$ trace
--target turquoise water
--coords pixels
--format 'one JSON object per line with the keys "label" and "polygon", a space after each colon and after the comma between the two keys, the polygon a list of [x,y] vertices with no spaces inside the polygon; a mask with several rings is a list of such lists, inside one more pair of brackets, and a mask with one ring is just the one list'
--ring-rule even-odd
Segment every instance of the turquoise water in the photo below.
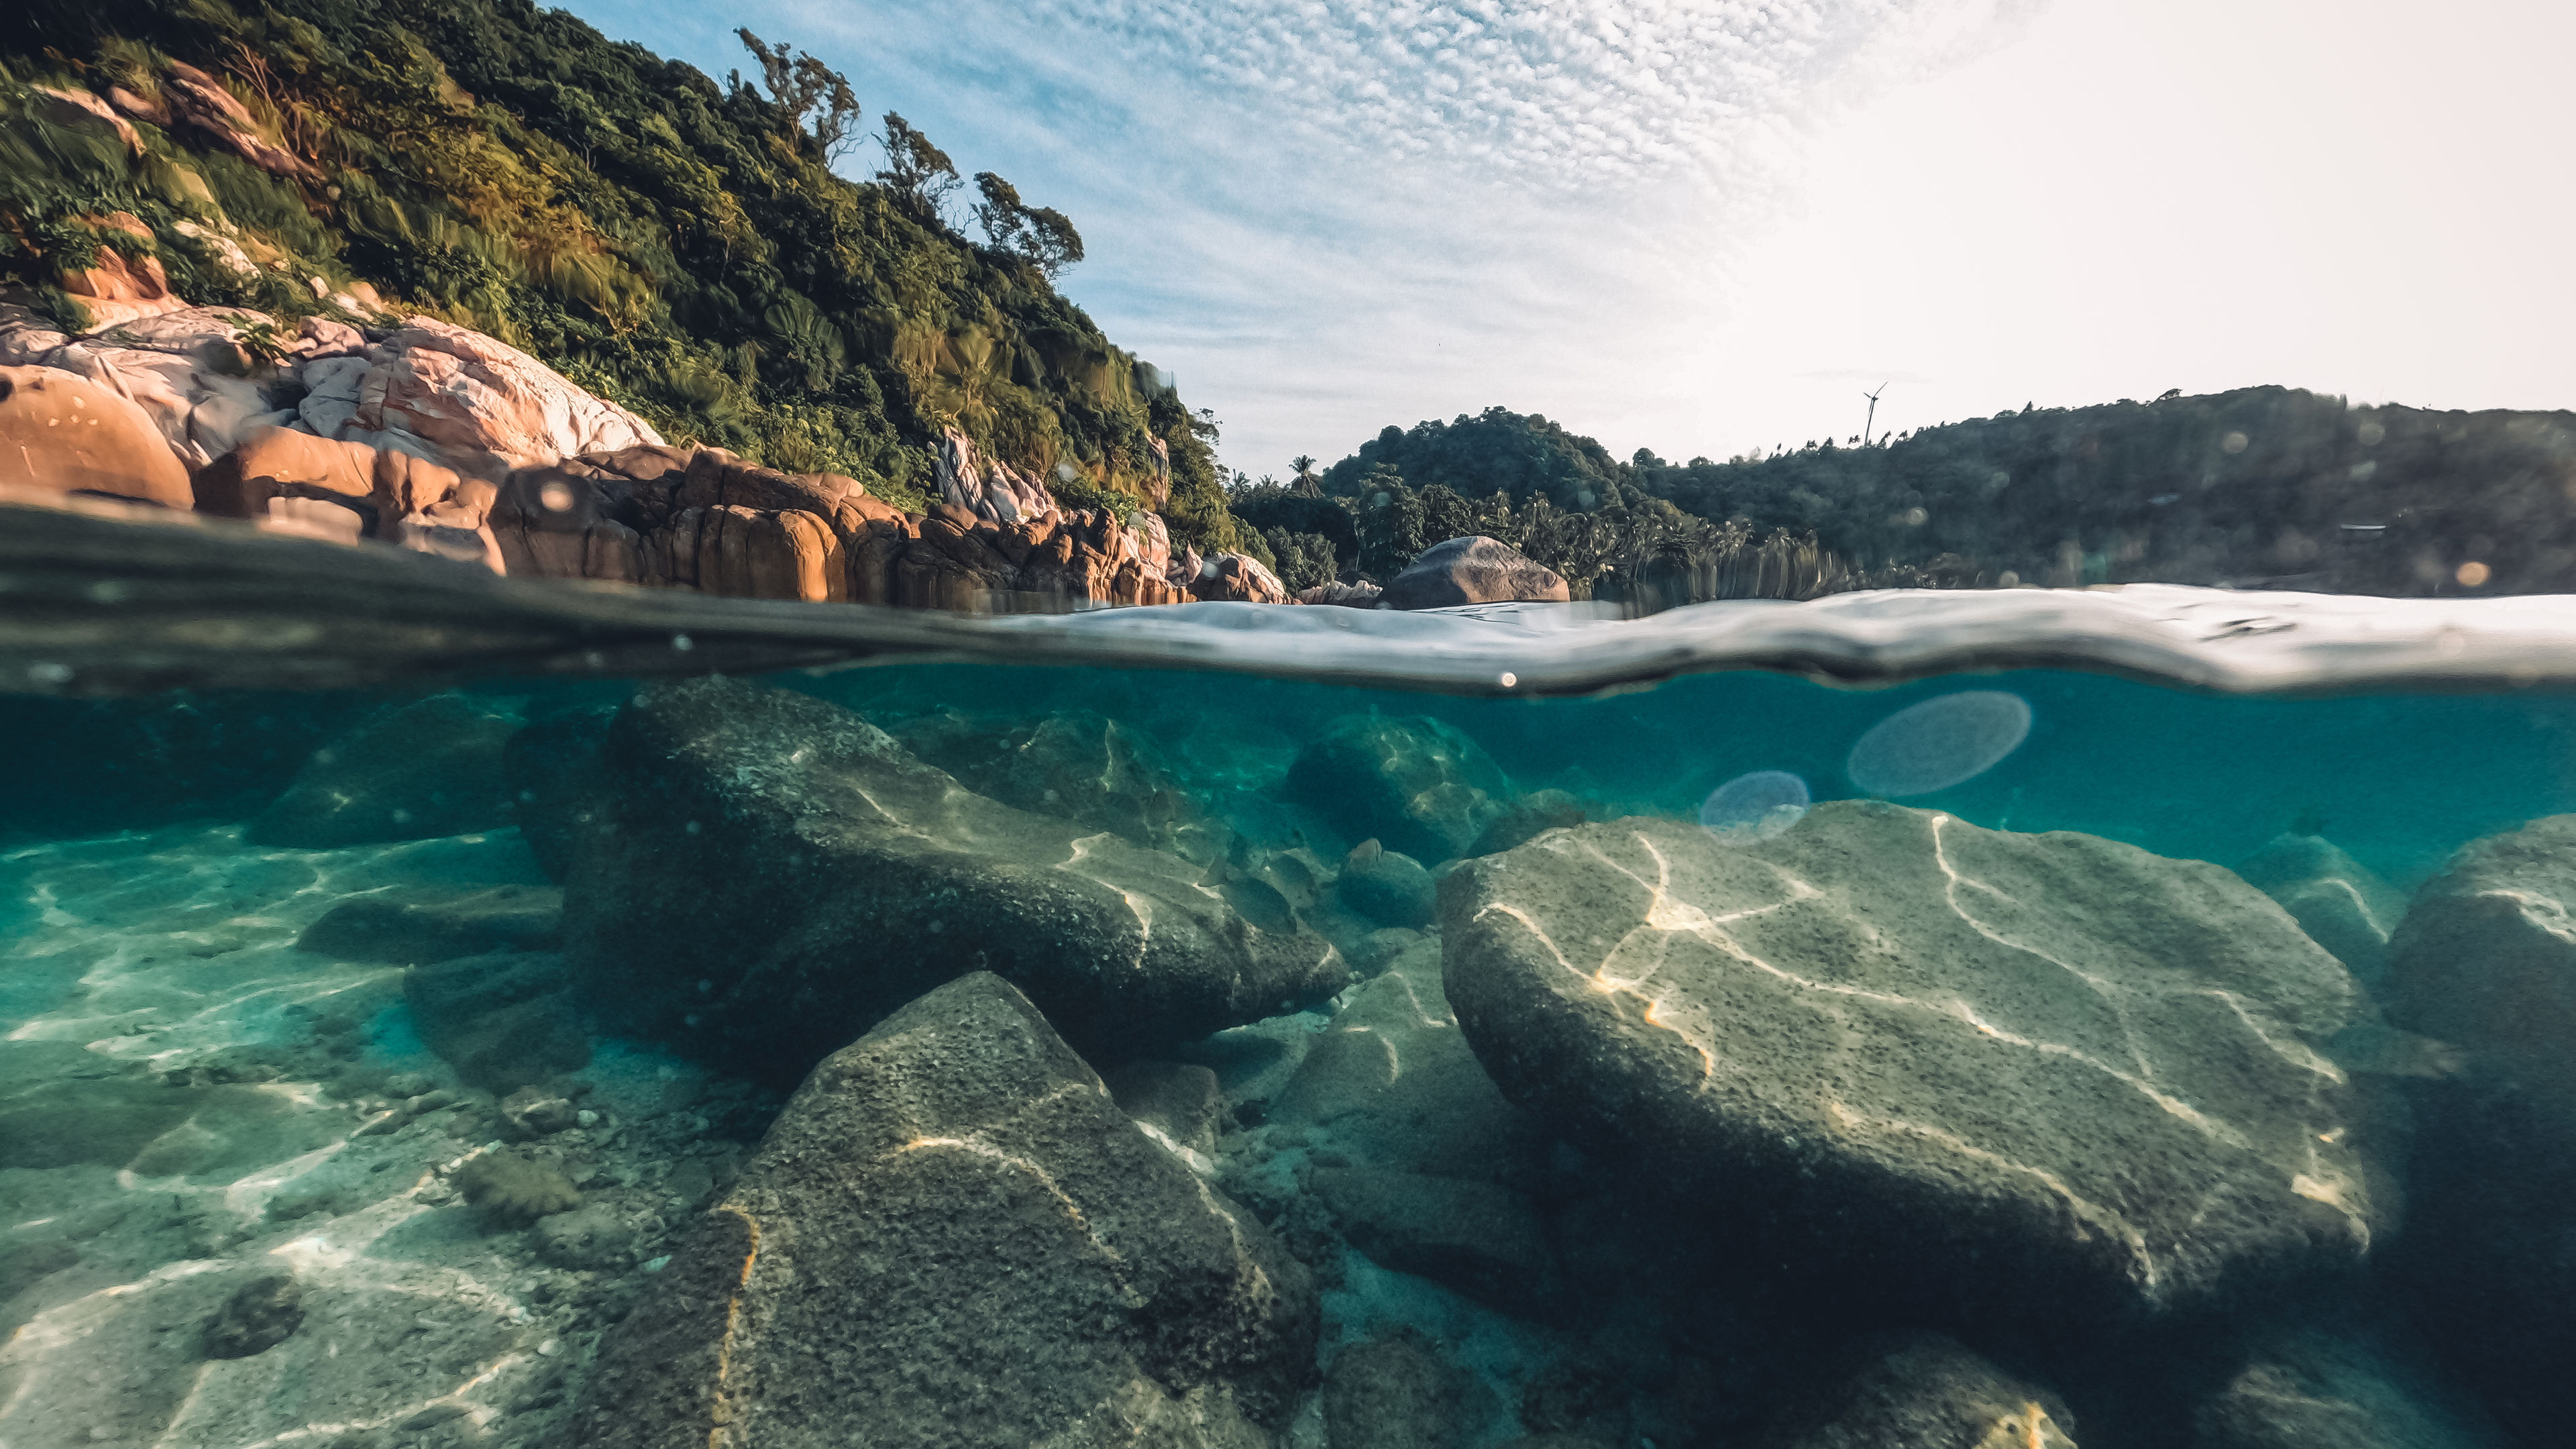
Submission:
{"label": "turquoise water", "polygon": [[[2002,671],[1868,690],[1725,672],[1589,699],[1458,698],[1199,672],[915,664],[721,683],[486,681],[455,691],[0,701],[19,781],[0,830],[0,1446],[775,1443],[2448,1445],[2558,1442],[2576,1234],[2561,1191],[2576,1093],[2556,1062],[2576,861],[2544,819],[2576,810],[2576,697],[2553,691],[2236,698],[2062,671]],[[1935,792],[1875,801],[1852,782],[1854,745],[1903,710],[1957,693],[2009,696],[1951,734],[1889,724],[1924,769],[1984,767]],[[1711,793],[1755,771],[1795,775],[1810,801],[1732,837],[1701,826]]]}

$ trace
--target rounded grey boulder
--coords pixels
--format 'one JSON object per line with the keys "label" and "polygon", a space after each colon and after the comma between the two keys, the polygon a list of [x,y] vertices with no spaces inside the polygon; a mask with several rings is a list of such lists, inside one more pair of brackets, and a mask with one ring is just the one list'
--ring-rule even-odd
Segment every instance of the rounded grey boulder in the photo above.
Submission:
{"label": "rounded grey boulder", "polygon": [[1569,586],[1562,577],[1494,538],[1473,535],[1450,539],[1427,548],[1384,589],[1383,605],[1395,609],[1423,609],[1498,602],[1570,600]]}

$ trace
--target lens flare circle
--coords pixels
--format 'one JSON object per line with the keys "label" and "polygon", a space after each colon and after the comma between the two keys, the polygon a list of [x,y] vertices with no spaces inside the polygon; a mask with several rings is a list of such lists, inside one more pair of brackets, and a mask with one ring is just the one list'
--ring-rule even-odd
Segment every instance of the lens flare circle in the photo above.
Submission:
{"label": "lens flare circle", "polygon": [[1875,724],[1855,743],[1846,761],[1846,775],[1865,794],[1889,798],[1923,795],[1955,786],[1990,770],[2025,742],[2033,720],[2030,705],[2017,695],[2000,691],[1969,691],[1940,696],[1902,709]]}
{"label": "lens flare circle", "polygon": [[1706,796],[1699,813],[1700,823],[1723,845],[1746,845],[1775,838],[1799,822],[1810,809],[1811,797],[1806,783],[1798,776],[1784,771],[1770,770],[1749,773],[1725,782]]}

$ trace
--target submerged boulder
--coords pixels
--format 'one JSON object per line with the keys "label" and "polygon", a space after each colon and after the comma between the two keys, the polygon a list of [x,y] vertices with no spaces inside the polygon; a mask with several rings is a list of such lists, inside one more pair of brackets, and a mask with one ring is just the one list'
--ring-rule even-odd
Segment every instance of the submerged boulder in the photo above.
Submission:
{"label": "submerged boulder", "polygon": [[2401,1026],[2466,1048],[2480,1065],[2510,1080],[2572,1145],[2576,1140],[2576,1010],[2576,817],[2558,815],[2470,843],[2418,893],[2389,946],[2391,1015]]}
{"label": "submerged boulder", "polygon": [[2386,969],[2388,944],[2407,908],[2407,897],[2325,838],[2292,831],[2279,836],[2235,867],[2238,874],[2281,904],[2314,940],[2337,956],[2361,981],[2375,986]]}
{"label": "submerged boulder", "polygon": [[1496,539],[1474,535],[1448,539],[1425,550],[1383,589],[1383,606],[1408,610],[1515,601],[1567,601],[1571,597],[1566,579]]}
{"label": "submerged boulder", "polygon": [[900,723],[891,731],[907,749],[976,792],[1021,809],[1061,817],[1136,843],[1206,861],[1222,851],[1223,835],[1177,778],[1159,746],[1140,730],[1092,711],[1066,711],[1034,719],[987,720],[944,710]]}
{"label": "submerged boulder", "polygon": [[2072,1418],[2056,1394],[2017,1378],[1952,1340],[1926,1334],[1891,1350],[1817,1399],[1785,1414],[1763,1441],[1808,1449],[2077,1449]]}
{"label": "submerged boulder", "polygon": [[1193,863],[1069,821],[1020,811],[969,791],[854,714],[806,695],[715,678],[644,689],[609,728],[598,771],[608,798],[589,827],[539,830],[572,856],[566,880],[566,945],[593,1005],[611,1022],[773,1079],[797,1073],[927,988],[967,972],[989,969],[1022,986],[1080,1048],[1121,1058],[1325,998],[1347,983],[1343,959],[1284,910],[1248,919]]}
{"label": "submerged boulder", "polygon": [[1291,797],[1315,810],[1354,843],[1374,837],[1386,848],[1431,864],[1464,854],[1508,810],[1517,792],[1499,766],[1468,736],[1448,723],[1423,716],[1401,717],[1369,713],[1334,720],[1294,761],[1286,783]]}
{"label": "submerged boulder", "polygon": [[323,849],[373,842],[433,838],[498,827],[511,817],[502,768],[502,749],[520,722],[490,711],[462,695],[442,694],[384,711],[313,755],[286,790],[252,821],[245,837],[254,844]]}
{"label": "submerged boulder", "polygon": [[570,1436],[583,1449],[701,1449],[710,1442],[780,1446],[1145,1445],[1213,1449],[1269,1443],[1254,1423],[1283,1421],[1313,1355],[1319,1312],[1311,1279],[1250,1214],[1218,1195],[1120,1112],[1103,1084],[1018,991],[991,973],[974,973],[930,991],[815,1068],[728,1192],[697,1221],[639,1308],[607,1339]]}
{"label": "submerged boulder", "polygon": [[2224,870],[2078,834],[2020,835],[1983,830],[1941,813],[1837,801],[1772,842],[1732,849],[1696,827],[1646,818],[1578,827],[1460,868],[1442,889],[1446,991],[1471,1044],[1508,1096],[1567,1130],[1578,1147],[1614,1150],[1681,1191],[1725,1185],[1711,1211],[1742,1213],[1741,1236],[1970,1314],[2048,1319],[2161,1312],[2209,1303],[2250,1278],[2354,1264],[2384,1221],[2368,1164],[2350,1142],[2357,1102],[2344,1074],[2316,1049],[2366,1008],[2349,974],[2271,902]]}

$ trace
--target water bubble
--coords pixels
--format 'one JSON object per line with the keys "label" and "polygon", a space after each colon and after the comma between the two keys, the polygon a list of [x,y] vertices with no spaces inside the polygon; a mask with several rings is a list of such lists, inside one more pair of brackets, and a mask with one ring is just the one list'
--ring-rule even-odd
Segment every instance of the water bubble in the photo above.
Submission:
{"label": "water bubble", "polygon": [[1807,812],[1812,801],[1807,785],[1797,774],[1768,769],[1735,777],[1711,792],[1700,809],[1700,823],[1723,844],[1744,845],[1775,838],[1794,826]]}
{"label": "water bubble", "polygon": [[1851,782],[1867,794],[1888,797],[1922,795],[1957,785],[1988,770],[2022,745],[2032,722],[2031,707],[2017,695],[1998,691],[1971,691],[1945,695],[1899,710],[1868,730],[1853,747],[1845,765]]}

